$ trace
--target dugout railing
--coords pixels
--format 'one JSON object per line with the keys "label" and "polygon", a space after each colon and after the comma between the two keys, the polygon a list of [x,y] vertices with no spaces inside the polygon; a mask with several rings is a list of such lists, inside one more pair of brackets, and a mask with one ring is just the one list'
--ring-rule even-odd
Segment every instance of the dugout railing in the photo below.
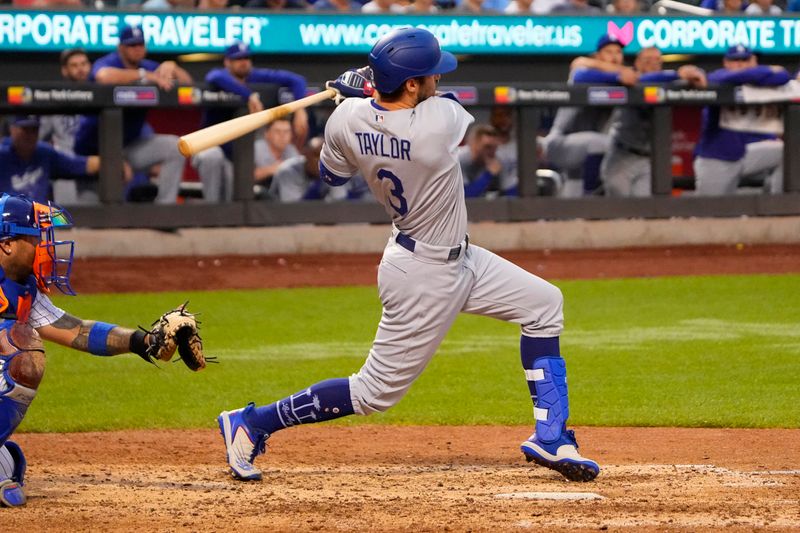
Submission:
{"label": "dugout railing", "polygon": [[[737,87],[711,87],[700,90],[676,87],[644,86],[631,87],[573,86],[557,83],[513,85],[480,84],[442,88],[454,91],[466,107],[514,106],[516,118],[520,198],[469,199],[470,220],[521,221],[544,219],[592,219],[800,215],[800,106],[789,99],[769,105],[778,105],[783,113],[785,149],[783,195],[748,194],[716,197],[672,196],[673,180],[671,165],[672,106],[747,105]],[[239,114],[247,112],[237,95],[213,91],[203,86],[181,87],[166,92],[150,86],[110,86],[20,82],[0,84],[0,112],[7,114],[34,113],[100,114],[99,154],[102,162],[98,188],[103,206],[74,206],[70,210],[79,226],[101,228],[132,227],[174,229],[185,227],[293,225],[297,224],[386,223],[386,214],[375,202],[347,202],[331,203],[314,201],[286,204],[253,199],[253,133],[234,141],[234,201],[220,204],[189,202],[176,206],[122,203],[122,117],[124,108],[160,107],[167,108],[229,107]],[[652,161],[653,196],[646,198],[622,198],[592,197],[572,199],[538,196],[536,141],[543,109],[564,106],[645,106],[653,108]],[[282,96],[276,86],[259,86],[265,105],[277,104]]]}

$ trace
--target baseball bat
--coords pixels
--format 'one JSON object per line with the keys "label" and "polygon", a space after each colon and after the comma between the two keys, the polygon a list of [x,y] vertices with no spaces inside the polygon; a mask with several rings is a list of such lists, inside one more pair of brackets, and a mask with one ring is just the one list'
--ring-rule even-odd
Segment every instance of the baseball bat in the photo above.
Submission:
{"label": "baseball bat", "polygon": [[209,148],[223,144],[266,125],[275,120],[286,116],[296,111],[336,96],[336,91],[332,89],[327,89],[318,93],[281,105],[258,112],[242,116],[204,128],[180,137],[178,145],[180,153],[186,157],[192,156]]}

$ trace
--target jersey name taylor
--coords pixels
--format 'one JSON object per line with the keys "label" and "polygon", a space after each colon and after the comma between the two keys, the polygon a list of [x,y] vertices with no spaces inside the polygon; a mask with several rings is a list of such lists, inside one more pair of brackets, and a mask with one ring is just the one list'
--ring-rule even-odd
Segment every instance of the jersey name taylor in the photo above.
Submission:
{"label": "jersey name taylor", "polygon": [[387,143],[386,136],[380,133],[360,132],[353,133],[357,139],[361,155],[372,155],[397,159],[411,160],[410,152],[411,148],[411,142],[406,139],[399,139],[396,137],[390,137]]}

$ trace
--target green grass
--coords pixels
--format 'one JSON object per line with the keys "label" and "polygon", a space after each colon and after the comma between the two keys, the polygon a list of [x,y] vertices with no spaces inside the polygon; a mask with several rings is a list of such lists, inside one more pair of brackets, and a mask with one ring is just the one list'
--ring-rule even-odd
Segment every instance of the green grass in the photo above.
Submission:
{"label": "green grass", "polygon": [[[566,295],[566,326],[561,349],[568,363],[572,424],[610,426],[800,427],[800,276],[796,275],[692,277],[557,282]],[[47,372],[38,396],[22,425],[22,431],[77,431],[122,428],[166,428],[211,427],[219,410],[240,407],[250,400],[265,404],[327,377],[344,377],[358,370],[369,349],[381,311],[375,287],[107,295],[94,295],[57,299],[57,303],[76,315],[129,325],[148,324],[162,311],[188,299],[201,316],[206,353],[219,356],[220,363],[194,375],[179,363],[153,367],[130,355],[108,358],[96,357],[49,344]],[[381,416],[345,418],[336,424],[530,424],[531,406],[519,361],[517,326],[485,318],[461,315],[425,373],[396,407]]]}

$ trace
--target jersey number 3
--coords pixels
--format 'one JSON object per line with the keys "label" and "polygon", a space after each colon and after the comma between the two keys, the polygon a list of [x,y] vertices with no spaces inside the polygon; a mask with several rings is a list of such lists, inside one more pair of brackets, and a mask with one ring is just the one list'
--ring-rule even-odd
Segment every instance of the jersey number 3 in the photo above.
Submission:
{"label": "jersey number 3", "polygon": [[391,188],[387,192],[398,201],[394,201],[390,198],[386,198],[394,210],[401,216],[405,215],[408,211],[407,199],[403,195],[404,189],[401,180],[395,174],[388,170],[384,169],[380,169],[377,174],[377,177],[381,180],[389,180],[391,183]]}

